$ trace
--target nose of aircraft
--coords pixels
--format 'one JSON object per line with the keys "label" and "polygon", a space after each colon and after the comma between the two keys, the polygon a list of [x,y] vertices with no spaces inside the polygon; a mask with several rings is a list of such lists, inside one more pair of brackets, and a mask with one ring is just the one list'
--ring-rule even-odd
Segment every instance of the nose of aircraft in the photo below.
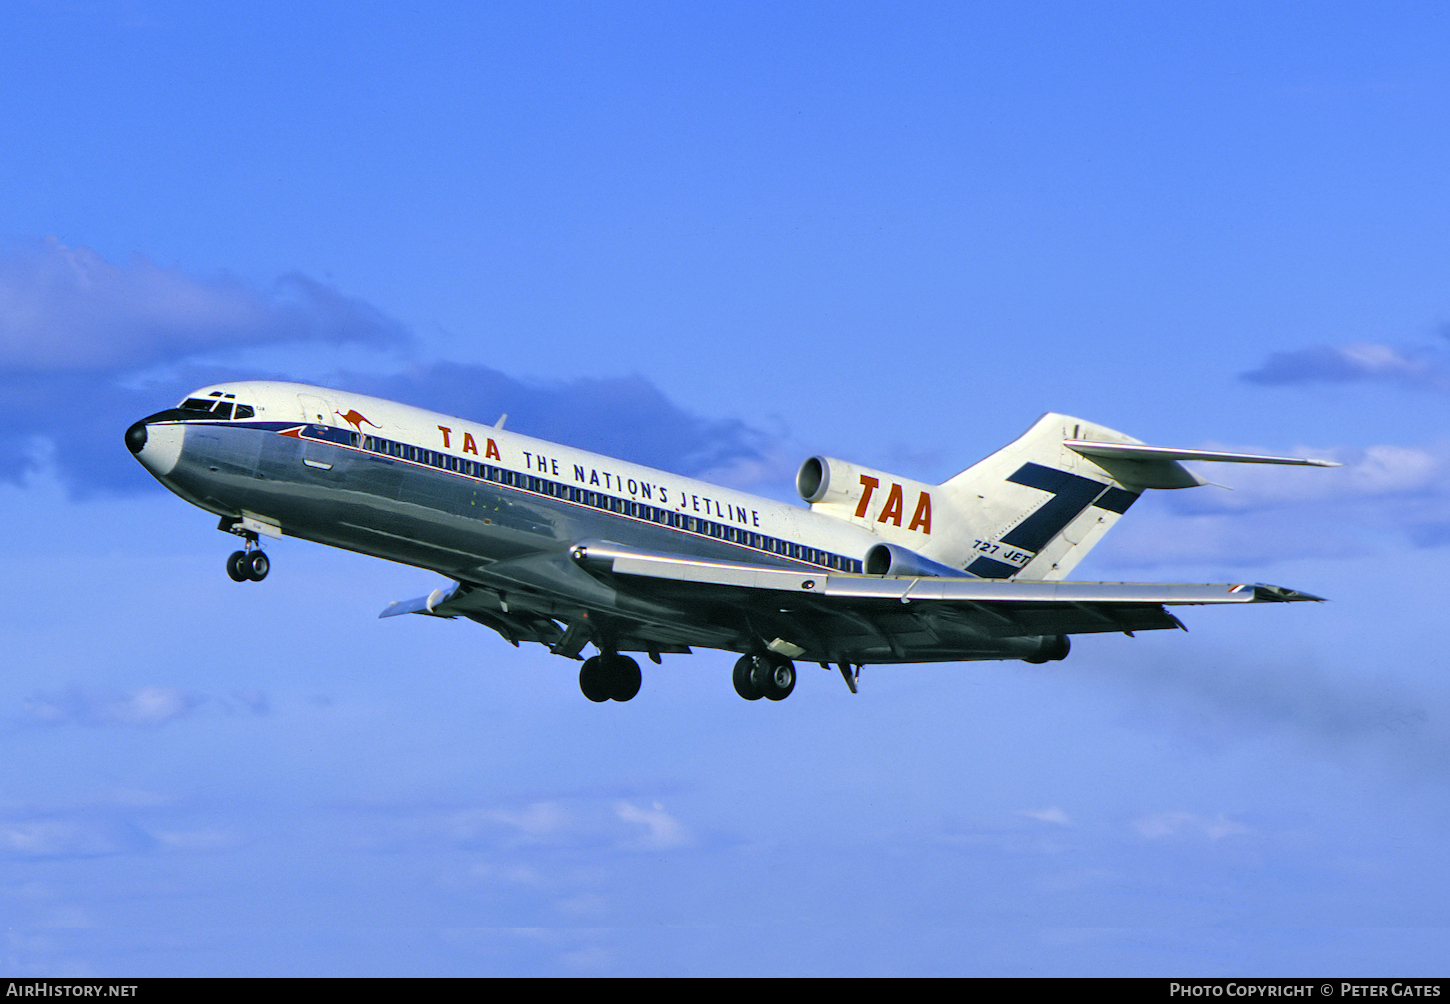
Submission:
{"label": "nose of aircraft", "polygon": [[140,454],[146,445],[148,440],[146,420],[140,420],[129,427],[125,434],[125,441],[128,448],[133,454]]}
{"label": "nose of aircraft", "polygon": [[159,414],[138,420],[127,429],[124,438],[127,447],[154,476],[163,477],[174,469],[180,458],[185,435],[184,426],[158,421],[163,416]]}

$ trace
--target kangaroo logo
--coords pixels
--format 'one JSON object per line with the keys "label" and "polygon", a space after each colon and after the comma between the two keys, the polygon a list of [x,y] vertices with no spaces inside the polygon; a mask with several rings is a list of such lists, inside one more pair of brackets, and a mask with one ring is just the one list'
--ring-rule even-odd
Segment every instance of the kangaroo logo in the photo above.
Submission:
{"label": "kangaroo logo", "polygon": [[333,413],[352,426],[356,431],[361,432],[360,424],[365,423],[376,429],[380,427],[373,423],[360,413],[351,408],[349,412],[345,414],[335,411]]}

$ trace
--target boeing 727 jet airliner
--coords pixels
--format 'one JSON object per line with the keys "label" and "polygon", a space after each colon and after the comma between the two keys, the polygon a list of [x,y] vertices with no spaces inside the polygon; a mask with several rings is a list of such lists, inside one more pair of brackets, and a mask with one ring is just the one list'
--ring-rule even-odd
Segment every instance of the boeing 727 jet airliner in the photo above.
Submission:
{"label": "boeing 727 jet airliner", "polygon": [[356,394],[291,383],[251,381],[210,386],[128,428],[125,443],[147,470],[176,495],[220,517],[219,527],[245,540],[225,565],[236,582],[264,580],[270,567],[259,538],[289,535],[436,571],[455,581],[425,597],[390,605],[380,616],[411,614],[476,620],[515,644],[534,641],[577,661],[591,643],[599,653],[582,661],[579,687],[591,701],[629,701],[641,687],[640,667],[626,652],[689,654],[693,646],[741,653],[732,678],[741,698],[781,700],[794,690],[796,659],[837,666],[854,694],[863,664],[1018,659],[1039,663],[1066,657],[1071,634],[1182,628],[1164,606],[1316,600],[1306,593],[1262,584],[1149,584],[1067,581],[1070,571],[1145,491],[1206,485],[1181,460],[1335,466],[1329,461],[1153,447],[1094,423],[1047,413],[1014,442],[941,484],[929,484],[820,455],[804,461],[796,479],[806,509],[521,435],[510,430]]}

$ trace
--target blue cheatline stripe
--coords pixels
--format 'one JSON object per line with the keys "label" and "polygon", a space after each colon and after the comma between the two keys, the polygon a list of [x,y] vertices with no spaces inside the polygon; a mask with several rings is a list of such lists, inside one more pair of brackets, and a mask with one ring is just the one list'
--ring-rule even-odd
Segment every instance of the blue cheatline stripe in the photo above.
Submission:
{"label": "blue cheatline stripe", "polygon": [[1021,570],[1016,566],[985,557],[979,557],[966,567],[965,571],[978,577],[997,579],[1008,578]]}

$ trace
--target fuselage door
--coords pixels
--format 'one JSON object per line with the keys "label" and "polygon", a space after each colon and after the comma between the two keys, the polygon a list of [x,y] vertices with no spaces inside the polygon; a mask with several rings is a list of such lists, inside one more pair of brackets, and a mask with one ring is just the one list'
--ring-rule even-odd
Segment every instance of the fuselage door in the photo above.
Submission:
{"label": "fuselage door", "polygon": [[335,409],[332,403],[318,396],[307,394],[297,394],[298,400],[301,407],[301,416],[304,421],[311,423],[325,425],[336,425]]}

